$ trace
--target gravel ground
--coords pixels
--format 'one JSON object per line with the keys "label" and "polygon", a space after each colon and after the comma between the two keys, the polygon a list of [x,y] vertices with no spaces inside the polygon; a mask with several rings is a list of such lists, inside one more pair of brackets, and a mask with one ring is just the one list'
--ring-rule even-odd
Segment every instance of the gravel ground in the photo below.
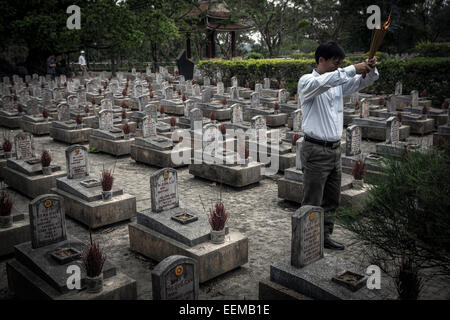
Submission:
{"label": "gravel ground", "polygon": [[[277,197],[277,180],[281,175],[262,179],[259,184],[238,190],[228,187],[222,187],[223,197],[230,216],[229,227],[242,233],[249,238],[249,263],[200,285],[200,299],[258,299],[258,282],[269,277],[269,265],[290,253],[291,227],[290,218],[299,205],[282,200]],[[158,263],[129,250],[128,221],[95,230],[92,237],[101,243],[108,256],[109,260],[117,266],[118,270],[137,280],[138,286],[138,299],[152,299],[151,270]],[[116,163],[115,176],[117,185],[123,188],[125,192],[137,197],[137,210],[150,208],[150,195],[149,176],[159,169],[137,163],[128,156],[117,158],[106,154],[90,153],[91,172],[95,175],[99,175],[102,166],[112,166]],[[221,186],[202,179],[194,178],[186,168],[178,169],[180,201],[196,209],[204,211],[198,197],[200,194],[204,202],[216,199]],[[337,225],[333,237],[346,245],[346,250],[332,253],[367,267],[370,263],[366,261],[362,246],[356,241],[348,231]],[[435,277],[427,282],[422,294],[421,299],[450,299],[450,280],[439,277]],[[44,148],[48,149],[53,156],[53,162],[60,164],[65,171],[65,144],[55,142],[48,136],[34,137],[38,152]],[[70,218],[67,218],[67,232],[87,243],[89,236],[87,228]],[[5,264],[13,257],[4,257],[0,262],[0,299],[12,298],[9,296]],[[29,199],[9,189],[15,196],[15,205],[17,209],[27,211]],[[420,142],[426,145],[431,144],[431,135],[424,137],[409,137],[409,141]],[[365,152],[374,152],[376,143],[363,141],[361,149]]]}

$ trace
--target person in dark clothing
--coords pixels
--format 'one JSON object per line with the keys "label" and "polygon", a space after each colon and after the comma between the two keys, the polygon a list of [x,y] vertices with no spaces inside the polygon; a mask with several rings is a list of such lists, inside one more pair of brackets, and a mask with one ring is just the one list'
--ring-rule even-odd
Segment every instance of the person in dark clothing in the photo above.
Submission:
{"label": "person in dark clothing", "polygon": [[50,74],[53,81],[55,79],[56,71],[56,60],[54,55],[52,53],[47,60],[47,74]]}

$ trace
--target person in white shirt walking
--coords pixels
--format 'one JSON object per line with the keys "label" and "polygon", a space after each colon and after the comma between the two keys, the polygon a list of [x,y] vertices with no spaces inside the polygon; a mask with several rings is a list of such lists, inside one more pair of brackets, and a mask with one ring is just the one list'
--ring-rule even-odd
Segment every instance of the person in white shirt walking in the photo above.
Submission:
{"label": "person in white shirt walking", "polygon": [[341,176],[341,160],[340,141],[343,129],[343,98],[368,86],[378,79],[379,75],[376,66],[378,61],[374,58],[345,68],[339,68],[345,56],[345,52],[336,42],[330,41],[320,45],[315,52],[315,59],[318,67],[310,74],[303,75],[298,81],[298,92],[303,115],[302,126],[306,138],[301,150],[301,159],[304,175],[304,191],[302,205],[322,206],[325,212],[324,227],[324,248],[343,250],[344,246],[330,238],[334,227],[334,212],[338,208],[340,200]]}
{"label": "person in white shirt walking", "polygon": [[85,77],[87,76],[87,66],[85,56],[85,51],[81,51],[81,53],[79,57],[78,64],[80,65],[80,69],[82,73],[82,76]]}

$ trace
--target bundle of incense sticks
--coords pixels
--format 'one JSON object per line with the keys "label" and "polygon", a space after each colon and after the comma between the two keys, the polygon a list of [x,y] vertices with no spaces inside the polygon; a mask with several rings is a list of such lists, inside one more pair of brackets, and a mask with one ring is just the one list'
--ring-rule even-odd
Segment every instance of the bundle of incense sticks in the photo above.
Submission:
{"label": "bundle of incense sticks", "polygon": [[370,49],[368,54],[368,58],[371,59],[374,57],[376,52],[381,44],[383,40],[387,30],[389,27],[391,23],[391,14],[390,12],[388,19],[383,25],[380,29],[375,29],[375,30],[372,34]]}

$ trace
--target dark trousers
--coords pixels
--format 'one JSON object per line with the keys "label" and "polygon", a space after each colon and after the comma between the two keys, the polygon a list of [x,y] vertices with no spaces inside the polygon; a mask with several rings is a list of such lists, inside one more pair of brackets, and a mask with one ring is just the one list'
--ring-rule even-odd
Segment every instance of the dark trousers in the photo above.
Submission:
{"label": "dark trousers", "polygon": [[332,234],[334,225],[334,214],[340,203],[341,172],[341,155],[340,146],[334,149],[305,141],[301,151],[301,158],[304,175],[304,192],[302,205],[306,205],[321,206],[324,210],[324,232],[326,238]]}

